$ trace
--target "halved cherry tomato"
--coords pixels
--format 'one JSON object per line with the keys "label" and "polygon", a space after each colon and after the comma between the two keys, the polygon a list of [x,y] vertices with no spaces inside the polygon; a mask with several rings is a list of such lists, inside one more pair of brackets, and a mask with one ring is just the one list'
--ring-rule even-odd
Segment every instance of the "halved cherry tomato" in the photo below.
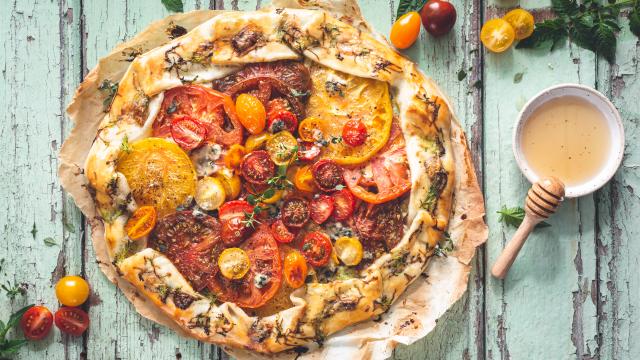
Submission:
{"label": "halved cherry tomato", "polygon": [[196,120],[188,116],[183,116],[181,117],[176,117],[171,123],[171,133],[173,140],[185,150],[188,151],[192,150],[198,147],[206,137],[206,128]]}
{"label": "halved cherry tomato", "polygon": [[88,283],[81,277],[77,276],[65,276],[58,281],[55,287],[55,292],[59,302],[66,306],[79,306],[85,302],[89,296],[90,291]]}
{"label": "halved cherry tomato", "polygon": [[312,161],[322,152],[319,146],[311,142],[300,142],[298,146],[298,159],[304,161]]}
{"label": "halved cherry tomato", "polygon": [[315,196],[312,200],[310,206],[310,216],[313,221],[318,224],[324,223],[331,215],[334,210],[334,198],[327,195],[321,194]]}
{"label": "halved cherry tomato", "polygon": [[399,49],[406,49],[412,46],[418,37],[420,32],[420,27],[421,21],[420,14],[414,11],[411,11],[398,18],[391,28],[390,37],[389,37],[392,44]]}
{"label": "halved cherry tomato", "polygon": [[340,221],[348,219],[353,213],[355,206],[355,198],[351,192],[347,189],[343,189],[333,194],[334,205],[334,209],[333,213],[336,220]]}
{"label": "halved cherry tomato", "polygon": [[343,169],[332,160],[327,159],[323,159],[315,163],[312,168],[312,172],[315,183],[321,190],[326,191],[333,191],[335,187],[343,183]]}
{"label": "halved cherry tomato", "polygon": [[245,153],[249,153],[255,150],[263,149],[266,143],[272,135],[266,132],[263,132],[258,134],[248,136],[245,142]]}
{"label": "halved cherry tomato", "polygon": [[353,237],[346,237],[344,236],[339,238],[335,241],[334,248],[336,252],[337,256],[345,265],[350,266],[354,266],[358,265],[361,261],[363,256],[363,247],[361,242],[357,238]]}
{"label": "halved cherry tomato", "polygon": [[267,106],[268,130],[272,133],[276,133],[286,129],[290,132],[293,132],[297,129],[298,123],[296,115],[290,109],[288,101],[282,98],[277,98],[270,101]]}
{"label": "halved cherry tomato", "polygon": [[213,177],[220,180],[224,188],[226,196],[226,200],[229,201],[234,199],[238,197],[240,193],[242,183],[240,178],[234,171],[227,168],[221,168]]}
{"label": "halved cherry tomato", "polygon": [[133,240],[139,239],[149,234],[153,229],[156,223],[157,216],[155,208],[152,206],[143,206],[138,208],[128,220],[125,226],[125,230],[129,238]]}
{"label": "halved cherry tomato", "polygon": [[298,129],[298,135],[303,141],[308,142],[315,142],[320,140],[324,138],[323,130],[320,130],[318,125],[323,122],[322,120],[314,117],[309,117],[300,122]]}
{"label": "halved cherry tomato", "polygon": [[235,280],[243,278],[248,272],[250,268],[250,260],[245,251],[239,248],[226,248],[220,255],[217,262],[221,273],[224,277],[231,280]]}
{"label": "halved cherry tomato", "polygon": [[509,23],[513,28],[515,32],[515,40],[521,40],[531,36],[534,30],[534,18],[532,14],[524,9],[519,8],[510,11],[504,15],[503,19]]}
{"label": "halved cherry tomato", "polygon": [[306,165],[301,167],[300,167],[295,170],[294,181],[293,181],[296,188],[301,191],[308,192],[312,192],[316,189],[314,180],[310,165]]}
{"label": "halved cherry tomato", "polygon": [[206,129],[206,138],[218,144],[227,145],[238,144],[242,141],[243,131],[242,126],[237,116],[234,102],[230,96],[206,87],[198,85],[183,85],[165,91],[160,111],[153,125],[153,137],[167,137],[170,133],[170,124],[175,119],[186,115],[200,122]]}
{"label": "halved cherry tomato", "polygon": [[505,20],[500,18],[496,18],[488,21],[484,24],[481,30],[480,39],[487,49],[493,52],[498,53],[505,51],[511,46],[515,38],[515,32],[513,27]]}
{"label": "halved cherry tomato", "polygon": [[259,149],[258,151],[254,151],[246,155],[243,159],[241,166],[242,174],[246,181],[256,184],[266,184],[269,178],[273,177],[275,173],[275,164],[271,159],[268,152]]}
{"label": "halved cherry tomato", "polygon": [[31,306],[22,316],[20,323],[23,332],[26,338],[30,340],[40,340],[47,336],[49,333],[53,324],[53,315],[45,306]]}
{"label": "halved cherry tomato", "polygon": [[270,228],[273,235],[278,242],[283,243],[290,243],[295,238],[295,234],[290,231],[286,226],[281,219],[279,219],[272,223]]}
{"label": "halved cherry tomato", "polygon": [[286,255],[284,260],[283,269],[285,280],[289,286],[295,289],[299,288],[305,284],[305,280],[308,272],[308,268],[304,257],[297,250],[292,250]]}
{"label": "halved cherry tomato", "polygon": [[344,125],[342,134],[343,140],[345,143],[353,147],[361,145],[366,141],[367,135],[367,130],[365,124],[358,120],[350,120]]}
{"label": "halved cherry tomato", "polygon": [[439,0],[429,0],[423,7],[420,12],[423,25],[430,34],[436,37],[444,35],[452,29],[456,21],[456,16],[457,16],[455,8],[451,2]]}
{"label": "halved cherry tomato", "polygon": [[250,134],[258,134],[264,130],[266,121],[266,113],[263,103],[256,97],[249,94],[241,94],[236,98],[236,102],[235,104],[238,117],[241,123],[247,130]]}
{"label": "halved cherry tomato", "polygon": [[79,308],[75,307],[61,307],[55,314],[55,325],[63,332],[75,336],[80,336],[85,332],[89,325],[90,320],[86,312]]}
{"label": "halved cherry tomato", "polygon": [[229,149],[224,156],[224,163],[228,168],[235,169],[239,168],[243,158],[246,154],[245,147],[239,144],[233,144]]}
{"label": "halved cherry tomato", "polygon": [[282,220],[285,225],[290,227],[299,228],[303,226],[308,220],[310,215],[309,204],[307,200],[302,198],[297,197],[293,197],[285,200],[282,206],[281,211]]}
{"label": "halved cherry tomato", "polygon": [[224,202],[227,196],[223,182],[220,178],[207,176],[199,180],[196,185],[195,199],[198,206],[203,209],[209,211],[218,209]]}
{"label": "halved cherry tomato", "polygon": [[289,164],[297,153],[298,145],[297,141],[291,133],[285,130],[283,130],[273,135],[266,143],[266,151],[268,152],[271,159],[276,165],[284,165]]}
{"label": "halved cherry tomato", "polygon": [[244,200],[234,200],[224,203],[219,209],[219,215],[220,221],[224,222],[225,221],[237,216],[241,216],[244,217],[246,213],[251,213],[254,207]]}
{"label": "halved cherry tomato", "polygon": [[245,222],[245,214],[241,215],[237,215],[223,221],[222,222],[222,227],[221,236],[222,240],[226,245],[233,246],[238,244],[242,242],[251,232],[251,227],[247,226]]}
{"label": "halved cherry tomato", "polygon": [[330,258],[332,251],[332,245],[329,236],[322,232],[318,231],[314,231],[307,234],[304,239],[302,244],[301,251],[307,261],[313,266],[323,266],[327,264]]}

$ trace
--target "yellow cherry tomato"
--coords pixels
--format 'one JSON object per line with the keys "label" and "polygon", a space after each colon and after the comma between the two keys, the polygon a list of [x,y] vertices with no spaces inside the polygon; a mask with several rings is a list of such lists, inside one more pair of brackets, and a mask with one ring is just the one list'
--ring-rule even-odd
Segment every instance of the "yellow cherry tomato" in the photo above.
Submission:
{"label": "yellow cherry tomato", "polygon": [[228,168],[235,169],[239,168],[243,158],[246,153],[245,147],[239,144],[233,144],[229,149],[224,156],[224,163]]}
{"label": "yellow cherry tomato", "polygon": [[222,182],[219,178],[211,177],[205,177],[197,181],[195,199],[198,206],[205,210],[216,210],[223,204],[226,198],[225,188]]}
{"label": "yellow cherry tomato", "polygon": [[319,129],[319,125],[323,121],[314,117],[309,117],[300,122],[298,129],[298,135],[301,140],[308,142],[315,142],[323,139],[324,137],[323,131]]}
{"label": "yellow cherry tomato", "polygon": [[515,32],[515,40],[521,40],[531,36],[534,30],[534,19],[533,15],[529,12],[523,9],[515,9],[508,12],[503,18],[506,21],[512,26]]}
{"label": "yellow cherry tomato", "polygon": [[339,237],[336,241],[334,245],[335,250],[338,257],[345,265],[349,266],[353,266],[357,265],[361,262],[363,255],[363,247],[360,241],[355,237]]}
{"label": "yellow cherry tomato", "polygon": [[248,153],[263,148],[267,141],[271,136],[271,134],[267,132],[263,132],[258,134],[248,136],[244,146],[245,148],[245,152]]}
{"label": "yellow cherry tomato", "polygon": [[307,276],[308,272],[308,267],[306,263],[304,256],[299,252],[295,250],[292,250],[284,257],[283,272],[286,283],[291,287],[295,289],[295,288],[299,288],[305,284],[305,280]]}
{"label": "yellow cherry tomato", "polygon": [[293,159],[297,152],[298,144],[294,136],[289,131],[280,131],[269,138],[266,144],[266,149],[272,161],[278,165],[286,165]]}
{"label": "yellow cherry tomato", "polygon": [[261,101],[256,97],[252,95],[244,93],[239,95],[236,100],[236,110],[238,118],[243,126],[244,126],[250,134],[258,134],[264,130],[266,123],[266,111]]}
{"label": "yellow cherry tomato", "polygon": [[306,165],[299,168],[295,171],[294,179],[293,183],[298,190],[308,192],[312,192],[316,189],[313,176],[309,165]]}
{"label": "yellow cherry tomato", "polygon": [[152,206],[143,206],[135,210],[131,218],[129,218],[125,226],[125,230],[127,234],[130,239],[135,240],[139,239],[149,234],[155,226],[157,217],[155,208]]}
{"label": "yellow cherry tomato", "polygon": [[78,276],[65,276],[58,281],[55,288],[56,296],[60,303],[66,306],[76,307],[84,303],[88,298],[90,291],[88,283],[82,278]]}
{"label": "yellow cherry tomato", "polygon": [[504,19],[499,18],[490,20],[484,24],[481,30],[480,39],[487,49],[493,52],[498,53],[505,51],[511,46],[515,38],[515,32],[513,27]]}
{"label": "yellow cherry tomato", "polygon": [[401,16],[392,26],[390,34],[390,41],[397,49],[406,49],[412,46],[418,37],[420,32],[421,20],[420,14],[418,12],[412,11]]}
{"label": "yellow cherry tomato", "polygon": [[227,168],[223,168],[218,171],[214,177],[220,180],[225,190],[226,200],[229,201],[234,199],[238,197],[240,193],[241,189],[241,180],[239,176],[232,170]]}
{"label": "yellow cherry tomato", "polygon": [[241,279],[246,275],[250,268],[250,261],[248,256],[245,251],[239,248],[226,248],[220,255],[218,259],[218,266],[223,276],[229,279]]}
{"label": "yellow cherry tomato", "polygon": [[273,204],[280,200],[282,197],[285,191],[277,189],[272,197],[265,199],[264,199],[260,202],[267,204]]}

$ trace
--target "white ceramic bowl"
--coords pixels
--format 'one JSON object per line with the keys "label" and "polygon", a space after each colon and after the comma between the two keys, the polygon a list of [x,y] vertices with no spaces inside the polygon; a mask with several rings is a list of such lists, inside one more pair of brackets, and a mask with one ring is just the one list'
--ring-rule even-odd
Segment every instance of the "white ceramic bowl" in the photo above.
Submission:
{"label": "white ceramic bowl", "polygon": [[526,122],[537,108],[549,100],[565,96],[573,96],[581,98],[594,105],[603,115],[610,129],[611,147],[606,166],[591,180],[576,186],[570,186],[565,189],[565,196],[572,198],[589,194],[600,188],[612,178],[622,161],[624,149],[624,131],[620,115],[615,107],[603,94],[587,86],[576,84],[561,84],[543,90],[528,101],[522,109],[518,117],[517,123],[514,129],[512,143],[514,155],[519,168],[532,184],[539,180],[539,175],[532,170],[522,152],[521,143],[522,130]]}

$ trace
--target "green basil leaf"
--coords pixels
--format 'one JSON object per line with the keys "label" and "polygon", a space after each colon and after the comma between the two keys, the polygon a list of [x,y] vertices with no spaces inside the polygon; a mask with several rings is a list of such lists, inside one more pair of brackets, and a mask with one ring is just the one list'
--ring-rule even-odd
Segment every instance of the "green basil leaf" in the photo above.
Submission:
{"label": "green basil leaf", "polygon": [[168,11],[175,12],[183,12],[183,4],[182,0],[161,0],[162,3]]}
{"label": "green basil leaf", "polygon": [[16,353],[23,345],[27,343],[27,339],[13,339],[15,340],[11,340],[7,341],[1,345],[0,352],[1,353],[3,358]]}
{"label": "green basil leaf", "polygon": [[2,330],[1,328],[0,331],[0,339],[5,339],[6,334],[9,330],[10,329],[17,325],[21,318],[24,313],[32,307],[35,305],[31,304],[19,310],[11,315],[7,323]]}
{"label": "green basil leaf", "polygon": [[414,11],[420,11],[426,2],[426,0],[400,0],[397,11],[396,18],[397,19],[403,15],[409,12]]}

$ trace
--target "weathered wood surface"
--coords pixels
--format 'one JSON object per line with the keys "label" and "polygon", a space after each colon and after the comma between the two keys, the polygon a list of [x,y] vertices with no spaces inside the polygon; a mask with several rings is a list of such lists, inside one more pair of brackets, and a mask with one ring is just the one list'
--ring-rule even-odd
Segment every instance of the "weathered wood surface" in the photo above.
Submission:
{"label": "weathered wood surface", "polygon": [[[638,69],[639,41],[625,29],[620,35],[615,66],[567,43],[556,52],[512,50],[500,55],[487,54],[478,43],[479,26],[487,19],[503,13],[506,1],[454,0],[459,16],[454,32],[438,40],[422,33],[420,42],[406,53],[447,92],[468,134],[485,191],[490,237],[486,247],[477,252],[467,294],[443,317],[431,335],[411,346],[400,346],[393,355],[397,359],[518,359],[522,358],[545,359],[572,358],[632,359],[640,357],[640,312],[638,308],[640,245],[636,239],[640,233],[640,147],[637,142],[640,116]],[[62,336],[57,331],[44,342],[32,343],[21,350],[18,359],[55,359],[226,358],[217,347],[182,338],[140,317],[126,300],[99,271],[80,214],[61,189],[56,176],[57,152],[71,125],[63,112],[74,90],[88,70],[117,43],[130,38],[152,21],[168,14],[159,1],[6,0],[0,12],[2,84],[0,88],[0,146],[6,155],[0,158],[0,171],[5,180],[0,185],[0,225],[5,240],[0,245],[0,259],[6,259],[0,275],[0,282],[24,283],[30,286],[27,295],[11,301],[0,293],[0,316],[5,320],[10,312],[28,303],[42,303],[53,309],[57,307],[52,285],[64,274],[83,274],[94,288],[90,304],[91,330],[81,338]],[[511,154],[511,133],[516,115],[527,99],[545,87],[562,82],[577,82],[596,87],[610,97],[621,111],[625,124],[627,143],[623,165],[612,182],[594,195],[566,202],[552,222],[553,227],[538,232],[527,243],[506,282],[488,277],[488,268],[514,230],[498,224],[495,212],[504,204],[512,206],[521,203],[529,184],[519,173]],[[397,1],[362,0],[363,13],[380,33],[387,34],[393,20]],[[249,10],[261,5],[260,0],[187,0],[184,9],[208,8]],[[535,11],[537,19],[549,15],[548,2],[528,0],[519,4]],[[48,248],[42,240],[50,236],[59,244]],[[516,73],[523,73],[522,81],[513,80]]]}

